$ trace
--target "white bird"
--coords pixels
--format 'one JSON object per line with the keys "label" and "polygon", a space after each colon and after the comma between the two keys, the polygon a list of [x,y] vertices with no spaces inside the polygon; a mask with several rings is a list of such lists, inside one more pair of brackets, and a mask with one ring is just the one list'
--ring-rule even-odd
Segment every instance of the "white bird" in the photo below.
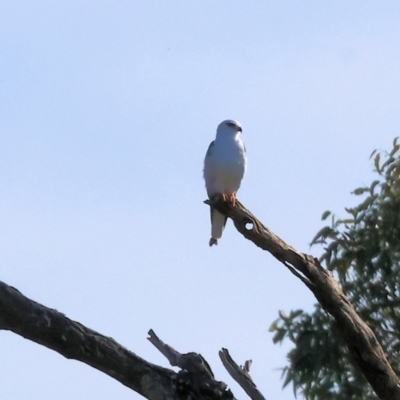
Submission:
{"label": "white bird", "polygon": [[[205,157],[203,171],[207,193],[210,199],[214,196],[218,194],[222,195],[224,200],[236,205],[236,193],[239,188],[245,173],[247,161],[245,146],[239,135],[243,131],[240,123],[234,120],[225,120],[219,124],[217,131],[215,140],[210,144]],[[211,238],[208,244],[211,246],[218,243],[217,239],[221,238],[223,229],[226,223],[227,218],[216,210],[211,207]]]}

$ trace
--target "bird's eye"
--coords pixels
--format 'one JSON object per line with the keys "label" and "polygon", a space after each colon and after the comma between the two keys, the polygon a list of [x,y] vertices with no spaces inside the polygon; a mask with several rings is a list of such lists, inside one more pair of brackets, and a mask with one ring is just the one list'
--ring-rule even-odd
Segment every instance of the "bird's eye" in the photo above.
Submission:
{"label": "bird's eye", "polygon": [[228,122],[227,125],[232,128],[235,127],[235,124],[230,122]]}

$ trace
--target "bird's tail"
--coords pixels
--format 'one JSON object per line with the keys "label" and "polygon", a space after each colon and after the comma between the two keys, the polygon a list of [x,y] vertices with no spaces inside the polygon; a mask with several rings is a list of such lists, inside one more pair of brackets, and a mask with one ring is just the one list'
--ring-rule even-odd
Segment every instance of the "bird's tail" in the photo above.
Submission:
{"label": "bird's tail", "polygon": [[217,239],[221,238],[223,230],[227,220],[227,217],[216,210],[212,208],[211,209],[211,236],[212,236],[209,243],[210,246],[215,245],[213,244],[217,245]]}

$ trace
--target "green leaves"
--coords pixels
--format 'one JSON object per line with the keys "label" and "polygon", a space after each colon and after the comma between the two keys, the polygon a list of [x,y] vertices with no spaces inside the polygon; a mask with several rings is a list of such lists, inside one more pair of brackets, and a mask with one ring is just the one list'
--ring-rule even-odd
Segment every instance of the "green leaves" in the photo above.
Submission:
{"label": "green leaves", "polygon": [[330,215],[331,215],[331,213],[328,209],[327,211],[325,211],[322,215],[321,219],[324,220]]}
{"label": "green leaves", "polygon": [[327,226],[325,226],[318,232],[312,240],[311,243],[311,245],[318,243],[325,243],[327,238],[330,236],[333,237],[334,235],[334,231],[331,227]]}
{"label": "green leaves", "polygon": [[[400,372],[400,279],[400,146],[396,137],[393,142],[393,148],[389,153],[374,151],[371,155],[376,176],[370,185],[359,187],[352,192],[359,200],[358,205],[345,209],[347,216],[340,219],[329,211],[322,213],[322,220],[331,222],[320,229],[312,240],[310,245],[323,245],[323,253],[319,260],[337,276],[346,294],[359,313],[375,332],[386,351],[394,368]],[[282,370],[285,385],[292,383],[294,390],[300,392],[309,400],[322,400],[353,399],[376,400],[376,396],[371,390],[359,370],[355,368],[340,335],[325,312],[317,304],[313,313],[309,314],[299,310],[293,311],[286,315],[280,311],[279,318],[270,326],[270,331],[274,332],[273,343],[281,343],[288,338],[294,345],[287,355],[288,363]]]}
{"label": "green leaves", "polygon": [[369,187],[362,187],[355,189],[352,193],[352,194],[359,195],[363,194],[371,189],[367,188]]}
{"label": "green leaves", "polygon": [[380,164],[380,154],[377,154],[374,159],[374,163],[376,172],[380,174],[381,172],[381,168],[379,162]]}

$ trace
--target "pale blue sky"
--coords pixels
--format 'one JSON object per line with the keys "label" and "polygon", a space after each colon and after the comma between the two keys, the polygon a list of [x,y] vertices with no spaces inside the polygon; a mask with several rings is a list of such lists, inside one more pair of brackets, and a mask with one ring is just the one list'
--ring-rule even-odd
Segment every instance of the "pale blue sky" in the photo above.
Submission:
{"label": "pale blue sky", "polygon": [[[145,339],[150,328],[179,352],[199,351],[209,362],[217,378],[228,383],[238,398],[247,398],[224,370],[218,358],[218,349],[227,347],[238,364],[253,358],[252,377],[268,399],[294,399],[291,387],[281,392],[280,367],[284,366],[287,348],[274,346],[268,329],[280,309],[312,308],[314,300],[310,292],[272,257],[241,237],[229,223],[217,247],[209,249],[210,225],[202,174],[202,159],[220,121],[229,118],[241,121],[250,166],[237,197],[276,234],[301,251],[309,252],[309,242],[322,225],[320,215],[328,208],[341,214],[344,207],[355,203],[349,191],[373,179],[368,158],[374,148],[389,149],[400,128],[400,3],[389,1],[203,1],[0,1],[0,241],[1,279],[17,288],[27,296],[113,338],[148,361],[167,367],[167,362]],[[3,397],[12,400],[35,399],[140,399],[138,395],[102,373],[7,332],[0,332],[1,384]]]}

